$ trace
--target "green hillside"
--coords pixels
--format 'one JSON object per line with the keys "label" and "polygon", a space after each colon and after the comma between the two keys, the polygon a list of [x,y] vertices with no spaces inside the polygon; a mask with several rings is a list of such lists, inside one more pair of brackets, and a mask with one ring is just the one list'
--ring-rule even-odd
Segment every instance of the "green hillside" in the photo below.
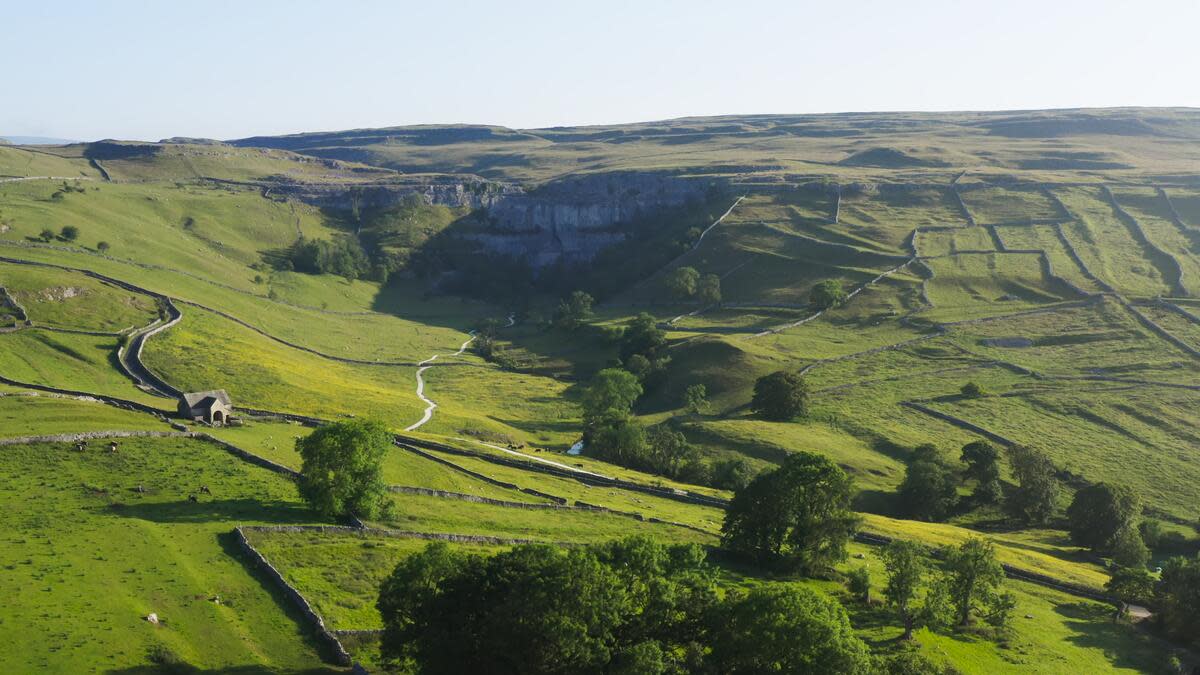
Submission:
{"label": "green hillside", "polygon": [[[851,476],[864,536],[838,571],[870,566],[877,592],[884,582],[875,536],[946,546],[980,535],[995,543],[999,562],[1066,586],[1009,580],[1016,604],[1005,638],[982,627],[917,631],[920,652],[961,672],[1166,672],[1168,654],[1196,663],[1188,646],[1111,619],[1112,608],[1096,599],[1113,573],[1110,559],[1071,540],[1066,509],[1077,491],[1100,481],[1128,486],[1166,536],[1149,541],[1148,570],[1175,554],[1196,555],[1200,488],[1200,113],[1186,109],[1105,109],[1034,112],[739,116],[598,127],[517,130],[488,126],[404,127],[206,142],[0,146],[0,504],[5,519],[0,639],[26,646],[10,665],[13,672],[148,672],[172,660],[208,672],[344,672],[337,652],[240,537],[304,598],[354,660],[378,669],[378,583],[431,538],[486,556],[527,541],[576,546],[638,533],[663,542],[702,544],[719,567],[720,591],[795,582],[843,600],[856,633],[882,656],[899,652],[900,620],[881,606],[856,603],[837,581],[768,572],[719,551],[726,504],[740,484],[803,450],[825,456]],[[381,460],[391,510],[357,527],[309,509],[287,474],[304,466],[295,444],[316,421],[376,418],[402,439]],[[644,390],[631,406],[632,423],[678,431],[691,449],[686,462],[650,465],[583,447],[586,391],[605,367],[633,372]],[[975,503],[960,448],[984,438],[1000,448],[999,480],[1006,499],[1021,486],[1008,446],[1044,452],[1060,491],[1045,522],[1019,523],[999,505]],[[934,518],[917,517],[903,488],[907,467],[931,443],[948,468],[956,507]],[[751,410],[757,379],[779,370],[802,375],[810,394],[805,414],[781,422]],[[220,427],[175,418],[174,391],[226,390],[243,425]],[[719,301],[670,286],[687,276],[719,287]],[[591,311],[569,317],[569,294],[582,288],[595,296]],[[631,343],[629,327],[637,325],[662,335],[653,346]],[[90,450],[76,450],[59,434],[91,434]],[[818,291],[837,282],[844,296],[824,307]],[[156,433],[120,439],[117,453],[106,451],[112,432]]]}

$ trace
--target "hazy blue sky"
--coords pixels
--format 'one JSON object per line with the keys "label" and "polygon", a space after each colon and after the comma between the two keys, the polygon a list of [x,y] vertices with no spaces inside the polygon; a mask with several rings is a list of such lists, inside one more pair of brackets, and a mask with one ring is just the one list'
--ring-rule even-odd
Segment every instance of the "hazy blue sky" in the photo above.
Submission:
{"label": "hazy blue sky", "polygon": [[175,135],[229,138],[249,135],[421,123],[471,122],[523,127],[650,120],[692,115],[883,110],[1002,109],[1122,105],[1200,106],[1199,0],[1167,2],[1037,0],[975,1],[871,0],[678,2],[434,2],[207,0],[48,2],[0,0],[0,134],[56,136],[87,140],[109,137],[152,140]]}

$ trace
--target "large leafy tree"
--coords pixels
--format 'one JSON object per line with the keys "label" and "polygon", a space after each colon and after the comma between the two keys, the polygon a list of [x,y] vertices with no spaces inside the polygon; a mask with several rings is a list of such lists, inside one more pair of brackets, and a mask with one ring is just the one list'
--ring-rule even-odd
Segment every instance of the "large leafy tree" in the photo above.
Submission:
{"label": "large leafy tree", "polygon": [[1045,524],[1054,513],[1060,488],[1055,468],[1045,452],[1026,446],[1015,445],[1008,448],[1008,455],[1013,475],[1017,479],[1018,486],[1006,500],[1005,506],[1012,516],[1023,522],[1030,524]]}
{"label": "large leafy tree", "polygon": [[635,375],[625,370],[617,368],[603,369],[594,376],[582,398],[583,420],[586,429],[595,429],[607,421],[628,416],[634,403],[642,393],[642,386]]}
{"label": "large leafy tree", "polygon": [[625,328],[620,341],[619,352],[622,361],[628,361],[633,355],[639,355],[645,358],[653,365],[661,359],[667,343],[665,332],[657,326],[657,322],[652,315],[643,312],[634,317]]}
{"label": "large leafy tree", "polygon": [[1173,557],[1164,562],[1160,580],[1155,589],[1155,600],[1161,612],[1161,623],[1172,637],[1200,643],[1200,557],[1191,558]]}
{"label": "large leafy tree", "polygon": [[667,289],[674,298],[680,300],[687,300],[696,294],[700,276],[699,272],[694,268],[685,266],[677,268],[666,275],[664,279],[664,283]]}
{"label": "large leafy tree", "polygon": [[884,595],[889,605],[896,611],[904,626],[903,640],[912,639],[917,613],[914,605],[920,585],[927,569],[927,565],[923,551],[919,545],[912,542],[897,540],[888,545],[883,552],[883,559],[885,564],[886,584],[884,588]]}
{"label": "large leafy tree", "polygon": [[721,281],[719,276],[715,274],[707,274],[702,277],[699,282],[696,294],[700,303],[706,306],[713,305],[718,305],[722,302]]}
{"label": "large leafy tree", "polygon": [[1107,483],[1096,483],[1083,488],[1077,491],[1066,513],[1072,539],[1075,543],[1103,552],[1111,551],[1118,542],[1118,535],[1125,530],[1132,530],[1138,537],[1136,529],[1142,510],[1141,501],[1137,494],[1127,486]]}
{"label": "large leafy tree", "polygon": [[985,441],[975,441],[962,446],[960,458],[967,466],[965,473],[966,478],[976,480],[976,487],[973,493],[973,498],[977,503],[986,504],[996,503],[1002,498],[999,461],[1001,455],[995,446]]}
{"label": "large leafy tree", "polygon": [[750,409],[762,418],[773,421],[788,421],[806,413],[809,399],[809,392],[806,381],[798,374],[786,371],[778,371],[757,379],[755,385]]}
{"label": "large leafy tree", "polygon": [[554,314],[554,325],[565,330],[575,330],[592,316],[594,299],[586,292],[577,290],[560,302]]}
{"label": "large leafy tree", "polygon": [[320,427],[307,436],[296,440],[296,447],[303,461],[298,485],[301,496],[315,509],[326,516],[354,515],[367,518],[375,517],[390,503],[386,501],[387,491],[382,472],[382,462],[392,443],[392,436],[383,424],[376,421],[357,419],[331,423]]}
{"label": "large leafy tree", "polygon": [[801,451],[790,455],[779,468],[760,475],[736,493],[728,508],[722,530],[723,545],[769,566],[811,574],[827,572],[834,564],[845,559],[847,544],[858,526],[859,518],[849,509],[853,488],[852,481],[841,468],[823,456]]}
{"label": "large leafy tree", "polygon": [[959,546],[946,549],[945,566],[947,574],[948,589],[959,625],[965,626],[969,624],[973,613],[991,614],[1001,601],[1000,588],[1004,578],[1003,568],[997,559],[993,543],[980,538],[970,538]]}
{"label": "large leafy tree", "polygon": [[832,672],[847,675],[872,673],[873,662],[865,644],[855,635],[845,611],[836,601],[814,591],[791,584],[758,587],[743,595],[735,595],[716,616],[710,661],[713,672],[737,674],[784,673],[822,675]]}
{"label": "large leafy tree", "polygon": [[899,490],[900,497],[907,511],[917,519],[936,521],[945,518],[955,506],[958,500],[955,474],[939,455],[937,449],[931,445],[924,445],[915,450],[907,465],[904,479]]}

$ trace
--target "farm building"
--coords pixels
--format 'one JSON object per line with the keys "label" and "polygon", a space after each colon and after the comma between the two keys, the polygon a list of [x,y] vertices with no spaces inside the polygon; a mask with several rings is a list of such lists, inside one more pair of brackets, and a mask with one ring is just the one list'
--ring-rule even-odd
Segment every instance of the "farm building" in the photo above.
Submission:
{"label": "farm building", "polygon": [[190,393],[184,393],[178,405],[178,410],[181,417],[195,421],[202,421],[217,425],[223,425],[229,423],[232,412],[231,401],[226,391],[222,389]]}

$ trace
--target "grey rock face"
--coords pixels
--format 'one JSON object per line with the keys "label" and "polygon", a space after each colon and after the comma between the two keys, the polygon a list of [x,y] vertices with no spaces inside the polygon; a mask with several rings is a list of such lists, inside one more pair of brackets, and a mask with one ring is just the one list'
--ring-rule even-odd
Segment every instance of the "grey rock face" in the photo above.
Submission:
{"label": "grey rock face", "polygon": [[571,178],[544,185],[528,192],[516,185],[489,182],[481,179],[449,180],[445,177],[428,178],[414,177],[405,181],[365,185],[349,190],[341,186],[292,184],[280,186],[272,190],[324,208],[350,209],[355,198],[362,209],[394,207],[415,193],[429,203],[485,211],[485,229],[462,233],[462,237],[480,243],[488,252],[527,259],[535,267],[545,267],[561,260],[576,261],[589,260],[606,247],[623,240],[629,232],[617,227],[704,197],[711,184],[711,180],[654,173],[623,172]]}

